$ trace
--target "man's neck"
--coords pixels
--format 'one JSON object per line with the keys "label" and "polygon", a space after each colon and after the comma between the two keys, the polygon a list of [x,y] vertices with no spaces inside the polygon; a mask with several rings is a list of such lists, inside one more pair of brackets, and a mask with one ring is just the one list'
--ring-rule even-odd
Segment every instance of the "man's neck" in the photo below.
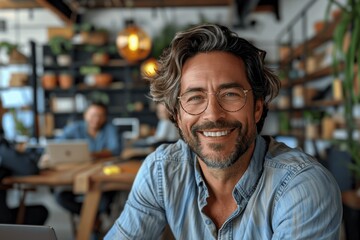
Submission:
{"label": "man's neck", "polygon": [[199,160],[200,167],[202,171],[204,178],[209,190],[209,196],[207,200],[207,204],[203,210],[206,215],[211,218],[218,229],[220,229],[223,224],[226,220],[237,208],[237,204],[235,200],[232,195],[236,184],[241,178],[249,166],[251,157],[254,149],[254,144],[234,165],[225,169],[216,169],[210,168],[201,160]]}

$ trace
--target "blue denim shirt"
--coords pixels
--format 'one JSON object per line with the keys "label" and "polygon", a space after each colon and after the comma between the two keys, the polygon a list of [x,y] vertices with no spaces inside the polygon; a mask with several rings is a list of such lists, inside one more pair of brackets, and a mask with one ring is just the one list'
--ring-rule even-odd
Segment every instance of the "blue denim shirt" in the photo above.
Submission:
{"label": "blue denim shirt", "polygon": [[331,174],[313,158],[298,149],[291,149],[269,137],[269,144],[263,137],[257,136],[256,147],[248,168],[233,190],[233,197],[237,203],[237,208],[218,230],[212,220],[208,217],[203,212],[209,192],[203,177],[195,155],[182,140],[172,145],[161,146],[145,160],[137,176],[124,209],[120,216],[105,237],[106,240],[122,239],[158,239],[168,223],[176,239],[240,239],[244,240],[271,239],[339,239],[342,214],[342,206],[339,188]]}
{"label": "blue denim shirt", "polygon": [[66,126],[63,131],[62,135],[56,138],[60,140],[71,139],[83,139],[88,141],[89,147],[90,152],[98,152],[106,149],[112,152],[113,155],[116,156],[120,154],[121,150],[116,129],[112,124],[108,123],[105,124],[95,138],[94,138],[87,133],[87,126],[85,121],[77,121]]}

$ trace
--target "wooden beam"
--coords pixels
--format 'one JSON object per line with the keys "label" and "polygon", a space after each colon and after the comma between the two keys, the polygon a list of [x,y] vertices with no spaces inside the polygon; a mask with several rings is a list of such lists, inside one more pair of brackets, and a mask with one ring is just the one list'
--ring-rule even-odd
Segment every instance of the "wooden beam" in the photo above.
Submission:
{"label": "wooden beam", "polygon": [[[36,0],[37,3],[44,8],[46,8],[48,9],[56,15],[63,21],[67,24],[73,24],[75,20],[75,17],[73,20],[71,16],[71,9],[67,9],[70,13],[66,14],[64,10],[62,10],[51,2],[53,1],[50,0]],[[59,2],[56,4],[58,4],[63,1],[61,1],[55,0]]]}
{"label": "wooden beam", "polygon": [[169,7],[203,7],[210,6],[208,7],[215,6],[228,6],[232,4],[233,0],[133,0],[132,5],[133,6],[126,6],[124,2],[125,1],[114,1],[113,5],[109,4],[107,5],[106,6],[104,1],[95,1],[92,5],[88,5],[84,7],[91,9],[101,8],[128,7],[138,8]]}
{"label": "wooden beam", "polygon": [[10,9],[33,8],[38,8],[42,7],[34,0],[20,1],[4,0],[1,0],[0,3],[0,9]]}

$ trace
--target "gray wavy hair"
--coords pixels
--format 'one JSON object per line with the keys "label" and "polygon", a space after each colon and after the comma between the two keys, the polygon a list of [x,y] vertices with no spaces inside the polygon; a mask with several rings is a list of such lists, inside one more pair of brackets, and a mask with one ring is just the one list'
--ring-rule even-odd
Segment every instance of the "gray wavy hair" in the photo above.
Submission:
{"label": "gray wavy hair", "polygon": [[221,51],[233,54],[241,58],[245,64],[247,77],[253,91],[254,99],[264,99],[263,114],[257,125],[258,132],[261,132],[268,110],[268,103],[277,96],[280,88],[280,82],[278,78],[269,68],[264,65],[264,60],[266,52],[257,48],[246,40],[239,37],[227,27],[215,24],[202,24],[176,34],[169,47],[165,49],[159,59],[159,68],[154,77],[146,77],[150,82],[150,95],[155,102],[160,102],[164,103],[170,113],[170,120],[177,124],[176,119],[179,109],[178,98],[180,91],[183,64],[190,58],[199,53],[215,51]]}

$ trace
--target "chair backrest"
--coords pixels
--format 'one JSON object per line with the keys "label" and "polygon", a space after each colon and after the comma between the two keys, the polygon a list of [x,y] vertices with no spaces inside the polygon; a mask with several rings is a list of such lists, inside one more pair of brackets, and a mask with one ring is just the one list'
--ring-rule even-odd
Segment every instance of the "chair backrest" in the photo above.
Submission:
{"label": "chair backrest", "polygon": [[57,240],[57,238],[55,232],[53,228],[49,226],[38,226],[30,225],[10,224],[0,224],[0,239],[19,240]]}
{"label": "chair backrest", "polygon": [[341,191],[345,191],[353,189],[354,185],[354,180],[353,175],[349,168],[349,164],[351,163],[352,159],[351,160],[351,155],[347,152],[336,149],[336,147],[330,147],[327,151],[327,156],[323,163],[333,175],[339,186]]}

